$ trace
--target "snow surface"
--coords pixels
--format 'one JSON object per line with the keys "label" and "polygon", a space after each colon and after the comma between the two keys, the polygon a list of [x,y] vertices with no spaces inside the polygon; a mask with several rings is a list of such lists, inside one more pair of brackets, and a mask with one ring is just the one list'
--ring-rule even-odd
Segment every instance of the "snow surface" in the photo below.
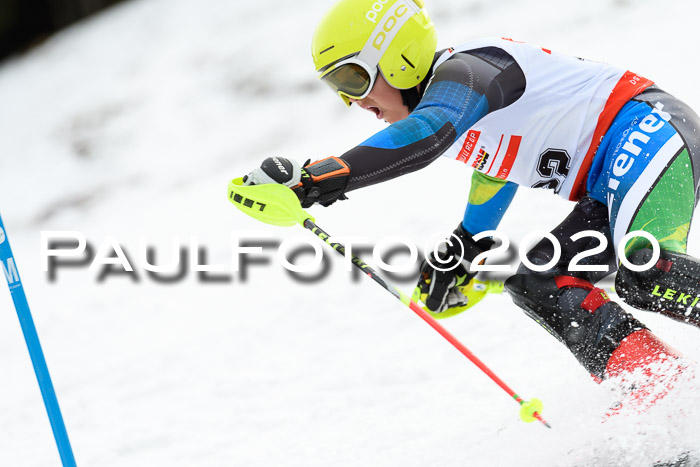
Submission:
{"label": "snow surface", "polygon": [[[153,282],[138,263],[139,238],[157,246],[159,264],[173,258],[170,241],[195,239],[207,250],[207,264],[231,265],[232,233],[252,237],[263,231],[278,239],[308,236],[300,229],[268,228],[238,213],[225,198],[228,179],[245,173],[270,154],[301,160],[339,154],[384,126],[357,109],[349,111],[316,80],[308,49],[313,26],[330,2],[140,0],[121,5],[61,33],[35,49],[0,65],[0,205],[51,371],[78,463],[84,466],[643,466],[700,447],[700,387],[689,380],[648,414],[599,422],[615,396],[604,386],[595,385],[565,349],[514,306],[507,296],[490,296],[468,313],[442,323],[525,398],[540,397],[553,430],[518,421],[517,405],[433,331],[379,287],[366,280],[353,282],[332,253],[332,273],[320,285],[299,285],[279,267],[253,267],[247,282],[203,283],[193,271],[172,286]],[[700,110],[697,22],[700,6],[696,1],[432,0],[428,5],[444,46],[483,36],[506,36],[635,70]],[[351,194],[351,201],[312,210],[320,225],[335,235],[367,237],[371,243],[397,233],[420,243],[435,231],[450,231],[462,215],[471,171],[451,161],[441,160],[420,172]],[[55,466],[60,462],[9,294],[1,293],[0,306],[0,466]],[[60,269],[53,284],[40,268],[40,231],[80,230],[96,248],[111,236],[129,252],[140,281],[121,274],[99,284],[97,271]],[[573,205],[550,194],[522,189],[501,226],[515,244],[533,229],[551,230]],[[663,338],[694,360],[700,358],[699,330],[647,313],[633,312]],[[691,231],[690,253],[700,254],[698,229]]]}

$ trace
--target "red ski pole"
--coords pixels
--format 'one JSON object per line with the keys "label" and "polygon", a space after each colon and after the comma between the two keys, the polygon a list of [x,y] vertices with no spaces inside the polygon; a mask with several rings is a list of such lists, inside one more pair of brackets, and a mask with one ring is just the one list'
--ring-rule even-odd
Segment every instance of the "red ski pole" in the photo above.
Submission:
{"label": "red ski pole", "polygon": [[[400,290],[387,282],[368,265],[358,257],[352,254],[352,264],[397,298],[439,333],[501,388],[521,406],[520,417],[527,422],[538,420],[548,428],[552,427],[541,417],[542,401],[534,398],[529,401],[524,400],[463,344],[428,313]],[[304,222],[303,226],[312,232],[337,252],[345,257],[346,251],[342,244],[330,241],[330,236],[314,223],[311,219],[307,218]]]}
{"label": "red ski pole", "polygon": [[[317,226],[314,219],[302,209],[297,197],[290,189],[283,185],[271,184],[244,186],[241,177],[229,182],[229,200],[242,211],[260,221],[279,226],[290,226],[298,223],[313,233],[341,255],[346,256],[346,249],[342,244],[330,241],[330,235]],[[520,417],[524,422],[540,421],[545,427],[552,428],[541,416],[543,406],[541,400],[534,398],[526,402],[506,384],[465,346],[460,342],[430,315],[400,290],[387,282],[359,257],[352,255],[352,262],[355,266],[411,309],[464,355],[520,405]]]}

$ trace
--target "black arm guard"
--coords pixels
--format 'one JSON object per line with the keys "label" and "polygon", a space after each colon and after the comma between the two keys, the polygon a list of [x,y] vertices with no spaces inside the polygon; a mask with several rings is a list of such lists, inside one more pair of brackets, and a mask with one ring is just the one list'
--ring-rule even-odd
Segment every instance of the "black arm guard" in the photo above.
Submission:
{"label": "black arm guard", "polygon": [[336,157],[330,157],[310,164],[307,162],[302,169],[301,181],[293,190],[300,200],[302,207],[307,208],[317,203],[327,207],[339,199],[347,199],[344,194],[347,186],[350,174],[350,167],[348,163],[341,159]]}

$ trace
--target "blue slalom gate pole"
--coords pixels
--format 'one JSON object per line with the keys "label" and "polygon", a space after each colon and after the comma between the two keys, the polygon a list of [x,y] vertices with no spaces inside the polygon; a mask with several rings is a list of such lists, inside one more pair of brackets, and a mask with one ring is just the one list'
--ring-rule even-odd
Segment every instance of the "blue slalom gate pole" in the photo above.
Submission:
{"label": "blue slalom gate pole", "polygon": [[54,389],[27,301],[2,220],[0,215],[0,259],[3,271],[7,281],[28,349],[54,435],[62,463],[64,467],[75,467],[76,464],[70,443]]}

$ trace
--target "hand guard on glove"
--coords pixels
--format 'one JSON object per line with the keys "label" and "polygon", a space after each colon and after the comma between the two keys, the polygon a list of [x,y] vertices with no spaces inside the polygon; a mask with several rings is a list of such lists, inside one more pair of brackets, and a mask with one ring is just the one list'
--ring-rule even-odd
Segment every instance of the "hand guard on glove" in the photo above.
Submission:
{"label": "hand guard on glove", "polygon": [[473,236],[463,228],[461,224],[455,229],[454,234],[461,242],[451,239],[450,243],[444,244],[438,254],[438,259],[431,253],[421,266],[420,277],[417,286],[422,294],[427,294],[425,304],[428,309],[434,312],[442,312],[450,308],[465,306],[468,298],[460,292],[460,287],[466,286],[477,273],[469,271],[473,260],[477,255],[491,248],[495,242],[487,238],[482,239],[477,242],[473,240]]}
{"label": "hand guard on glove", "polygon": [[324,206],[328,206],[339,199],[346,199],[344,193],[348,183],[350,172],[350,167],[345,161],[336,157],[331,157],[309,164],[310,160],[302,167],[295,161],[280,157],[269,157],[263,161],[260,167],[255,169],[243,178],[244,185],[255,185],[273,183],[282,184],[292,189],[300,200],[302,207],[307,208],[317,202]]}

